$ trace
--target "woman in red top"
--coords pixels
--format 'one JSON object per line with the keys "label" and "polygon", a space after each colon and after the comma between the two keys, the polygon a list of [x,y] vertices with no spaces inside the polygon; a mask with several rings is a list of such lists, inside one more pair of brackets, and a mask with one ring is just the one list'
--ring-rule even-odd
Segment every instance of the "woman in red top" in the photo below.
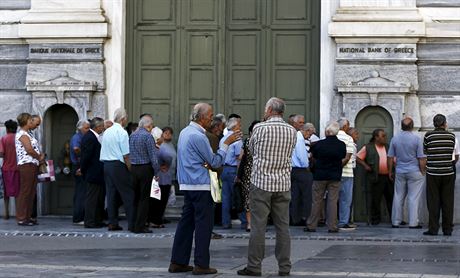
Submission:
{"label": "woman in red top", "polygon": [[16,157],[15,140],[15,136],[17,129],[17,121],[9,120],[5,122],[7,134],[0,139],[0,155],[3,159],[2,173],[3,177],[4,187],[4,196],[5,210],[4,219],[9,219],[9,201],[10,197],[17,197],[19,193],[19,174],[17,166]]}

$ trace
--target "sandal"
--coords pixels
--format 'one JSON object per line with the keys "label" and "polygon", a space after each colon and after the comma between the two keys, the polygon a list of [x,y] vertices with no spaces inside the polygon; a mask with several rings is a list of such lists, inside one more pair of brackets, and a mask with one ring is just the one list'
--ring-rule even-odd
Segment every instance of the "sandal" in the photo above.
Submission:
{"label": "sandal", "polygon": [[157,228],[157,229],[161,228],[165,228],[165,225],[163,224],[157,224],[159,225],[155,224],[152,223],[151,226],[153,228]]}

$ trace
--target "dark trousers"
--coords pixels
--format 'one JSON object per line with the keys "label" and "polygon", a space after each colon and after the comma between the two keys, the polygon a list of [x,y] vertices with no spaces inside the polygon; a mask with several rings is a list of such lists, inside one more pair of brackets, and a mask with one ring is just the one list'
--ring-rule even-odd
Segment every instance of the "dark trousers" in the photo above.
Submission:
{"label": "dark trousers", "polygon": [[427,184],[426,192],[427,198],[427,205],[429,213],[429,231],[433,233],[438,233],[440,213],[442,210],[442,229],[444,233],[448,233],[452,232],[453,226],[454,195],[455,179],[455,175],[441,176],[435,176],[426,174]]}
{"label": "dark trousers", "polygon": [[211,237],[213,220],[213,202],[210,191],[184,191],[184,204],[181,218],[177,226],[172,251],[171,262],[177,264],[188,265],[190,260],[192,246],[194,233],[195,233],[195,241],[194,262],[195,266],[199,266],[205,268],[209,268],[210,256],[209,249]]}
{"label": "dark trousers", "polygon": [[291,175],[291,192],[290,215],[291,223],[295,225],[296,224],[300,224],[305,225],[311,211],[312,201],[312,187],[313,179],[312,175],[307,168],[292,168]]}
{"label": "dark trousers", "polygon": [[379,224],[381,220],[381,203],[382,197],[384,197],[389,216],[391,217],[392,213],[392,207],[394,191],[394,187],[389,179],[388,175],[378,175],[378,179],[374,182],[370,182],[369,184],[371,196],[371,209],[370,213],[371,217],[371,224]]}
{"label": "dark trousers", "polygon": [[38,215],[38,210],[37,197],[37,193],[35,193],[33,204],[31,217],[32,219],[36,219]]}
{"label": "dark trousers", "polygon": [[17,221],[29,221],[32,213],[33,199],[36,194],[36,188],[38,180],[37,178],[38,174],[38,166],[32,163],[26,163],[18,166],[20,178],[20,188],[18,197],[16,199],[16,217]]}
{"label": "dark trousers", "polygon": [[75,223],[79,222],[84,221],[85,216],[86,182],[83,177],[84,176],[79,176],[75,175],[76,170],[80,167],[74,165],[73,174],[75,181],[75,185],[73,199],[73,222]]}
{"label": "dark trousers", "polygon": [[92,227],[96,227],[101,225],[103,220],[104,212],[105,190],[105,185],[96,184],[87,182],[87,188],[85,206],[85,216],[84,218],[85,226]]}
{"label": "dark trousers", "polygon": [[166,207],[168,200],[171,187],[171,185],[160,185],[161,193],[161,200],[158,200],[154,198],[150,198],[149,213],[149,222],[150,222],[156,225],[159,225],[163,224],[163,218]]}
{"label": "dark trousers", "polygon": [[140,232],[145,229],[145,224],[147,223],[149,211],[149,204],[151,184],[154,176],[154,171],[151,164],[146,164],[142,165],[132,165],[131,172],[134,191],[135,194],[134,205],[136,209],[136,214],[135,218],[134,231]]}
{"label": "dark trousers", "polygon": [[134,191],[131,182],[131,175],[125,164],[119,161],[104,161],[104,176],[106,184],[107,203],[108,219],[110,225],[118,225],[118,206],[116,194],[118,192],[123,202],[123,205],[125,209],[128,222],[128,229],[132,231],[134,228],[135,217],[134,200]]}

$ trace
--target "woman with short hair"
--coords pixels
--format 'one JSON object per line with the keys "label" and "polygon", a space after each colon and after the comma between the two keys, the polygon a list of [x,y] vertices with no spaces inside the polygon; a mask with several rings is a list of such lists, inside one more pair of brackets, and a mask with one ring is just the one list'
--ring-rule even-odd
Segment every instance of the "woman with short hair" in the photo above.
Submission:
{"label": "woman with short hair", "polygon": [[5,210],[4,219],[9,219],[9,206],[11,197],[16,198],[19,193],[19,174],[17,166],[15,144],[15,136],[17,129],[17,122],[10,119],[5,122],[7,134],[3,136],[0,140],[0,155],[3,159],[2,172],[4,187],[4,200]]}
{"label": "woman with short hair", "polygon": [[16,153],[20,179],[20,185],[19,196],[17,197],[16,214],[17,223],[21,226],[32,226],[37,224],[37,222],[31,220],[34,197],[36,193],[36,187],[38,180],[38,174],[39,164],[44,163],[45,154],[40,154],[38,141],[30,135],[30,129],[34,127],[31,115],[28,113],[21,113],[17,118],[18,123],[20,128],[15,137]]}

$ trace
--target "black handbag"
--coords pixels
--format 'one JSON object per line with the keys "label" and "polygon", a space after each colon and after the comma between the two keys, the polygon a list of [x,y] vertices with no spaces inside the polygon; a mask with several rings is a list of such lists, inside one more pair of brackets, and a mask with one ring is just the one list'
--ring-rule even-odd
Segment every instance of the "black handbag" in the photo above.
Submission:
{"label": "black handbag", "polygon": [[243,184],[240,182],[235,182],[233,187],[232,202],[232,211],[233,209],[236,213],[240,213],[244,211],[244,205],[243,188]]}

